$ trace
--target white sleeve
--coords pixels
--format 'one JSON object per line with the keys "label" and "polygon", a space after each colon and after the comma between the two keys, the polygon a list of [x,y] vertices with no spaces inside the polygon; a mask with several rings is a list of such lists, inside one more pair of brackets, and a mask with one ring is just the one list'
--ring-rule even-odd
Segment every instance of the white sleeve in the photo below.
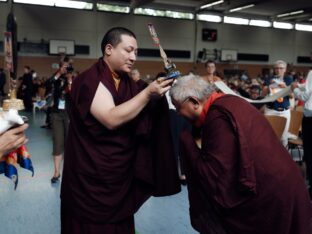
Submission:
{"label": "white sleeve", "polygon": [[294,94],[296,98],[303,101],[307,101],[311,95],[312,94],[311,91],[309,91],[305,89],[303,90],[299,88],[295,88],[294,90]]}

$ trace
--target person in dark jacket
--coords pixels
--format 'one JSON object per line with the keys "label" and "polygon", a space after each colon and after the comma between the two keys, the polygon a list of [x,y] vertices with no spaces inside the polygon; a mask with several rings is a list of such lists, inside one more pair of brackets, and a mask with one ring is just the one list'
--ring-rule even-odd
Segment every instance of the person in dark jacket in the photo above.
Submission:
{"label": "person in dark jacket", "polygon": [[59,180],[61,167],[62,156],[64,149],[65,145],[65,141],[67,134],[69,121],[68,117],[67,110],[69,103],[69,94],[71,87],[71,79],[69,80],[70,75],[71,77],[72,70],[69,71],[69,68],[73,68],[68,57],[66,57],[59,63],[59,68],[55,74],[47,81],[51,87],[51,101],[50,110],[52,130],[53,142],[53,152],[52,152],[54,164],[54,173],[51,179],[51,183],[55,183]]}
{"label": "person in dark jacket", "polygon": [[31,112],[32,110],[33,103],[32,102],[33,84],[33,79],[30,68],[29,66],[25,66],[24,69],[24,73],[22,77],[22,80],[20,88],[20,94],[23,100],[25,108],[25,111]]}

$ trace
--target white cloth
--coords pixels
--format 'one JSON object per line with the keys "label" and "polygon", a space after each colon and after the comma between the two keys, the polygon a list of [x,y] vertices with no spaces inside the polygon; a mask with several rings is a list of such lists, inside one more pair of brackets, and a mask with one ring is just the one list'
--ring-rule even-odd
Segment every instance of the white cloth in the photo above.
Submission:
{"label": "white cloth", "polygon": [[285,87],[287,88],[280,89],[282,90],[272,95],[259,100],[254,100],[243,97],[236,93],[231,89],[222,81],[216,81],[214,83],[218,89],[220,89],[223,93],[238,96],[242,98],[251,103],[265,103],[272,102],[278,99],[279,98],[289,95],[291,92],[291,87],[289,86]]}
{"label": "white cloth", "polygon": [[294,93],[295,97],[305,102],[304,107],[304,116],[308,117],[312,117],[312,70],[309,71],[305,84],[299,84],[299,88],[294,89]]}
{"label": "white cloth", "polygon": [[24,120],[22,118],[18,113],[18,111],[13,109],[9,109],[8,111],[1,111],[0,114],[0,134],[4,133],[6,131],[10,128],[14,126],[15,125],[20,125],[24,124]]}
{"label": "white cloth", "polygon": [[168,90],[165,94],[165,96],[166,96],[169,108],[169,109],[176,110],[175,106],[172,104],[171,98],[169,94],[169,92]]}

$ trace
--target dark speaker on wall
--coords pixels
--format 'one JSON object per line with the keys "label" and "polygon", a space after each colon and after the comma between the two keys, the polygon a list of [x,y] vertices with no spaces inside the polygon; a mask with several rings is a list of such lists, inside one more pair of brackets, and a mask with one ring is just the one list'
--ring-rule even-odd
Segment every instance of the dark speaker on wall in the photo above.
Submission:
{"label": "dark speaker on wall", "polygon": [[237,58],[238,56],[238,60],[249,61],[259,61],[268,62],[269,60],[269,55],[265,54],[256,54],[242,53],[238,53]]}
{"label": "dark speaker on wall", "polygon": [[87,55],[91,54],[90,53],[90,47],[87,45],[75,45],[75,50],[76,54]]}
{"label": "dark speaker on wall", "polygon": [[[191,58],[191,52],[187,50],[165,50],[166,53],[168,57],[175,58]],[[138,49],[138,56],[141,57],[160,57],[160,53],[158,49],[149,49],[142,48]]]}
{"label": "dark speaker on wall", "polygon": [[312,61],[311,57],[305,56],[298,56],[297,59],[297,63],[311,63]]}
{"label": "dark speaker on wall", "polygon": [[203,29],[202,30],[202,40],[205,41],[216,41],[217,39],[217,30],[215,29],[211,29],[205,28]]}

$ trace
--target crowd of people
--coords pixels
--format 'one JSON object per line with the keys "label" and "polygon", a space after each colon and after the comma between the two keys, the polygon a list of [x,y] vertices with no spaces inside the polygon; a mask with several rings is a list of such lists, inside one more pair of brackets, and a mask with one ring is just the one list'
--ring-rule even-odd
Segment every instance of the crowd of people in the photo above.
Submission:
{"label": "crowd of people", "polygon": [[[71,59],[65,58],[60,62],[58,70],[46,81],[36,78],[36,73],[26,65],[18,94],[24,101],[26,111],[31,111],[35,96],[46,99],[49,121],[45,124],[52,125],[54,170],[50,183],[57,183],[62,175],[61,190],[61,234],[98,233],[135,234],[134,214],[150,196],[169,196],[181,191],[180,183],[187,184],[192,226],[201,233],[235,233],[240,234],[285,233],[312,234],[312,205],[310,201],[312,181],[311,126],[312,110],[311,106],[312,72],[304,85],[304,77],[287,72],[287,64],[280,59],[274,63],[273,74],[266,77],[249,78],[246,72],[226,79],[216,74],[216,65],[214,61],[205,62],[206,74],[202,76],[191,74],[174,79],[166,79],[166,73],[159,73],[149,84],[143,81],[138,70],[134,69],[138,48],[135,34],[126,28],[118,27],[110,29],[104,36],[101,45],[103,56],[88,69],[75,78]],[[298,168],[286,149],[289,120],[281,140],[277,137],[263,115],[281,115],[290,118],[291,101],[294,97],[303,102],[305,108],[302,129],[303,133],[304,151],[310,188],[308,189]],[[241,98],[223,93],[213,83],[223,80],[234,91],[242,96],[256,100],[275,93],[289,85],[294,92],[262,106],[262,112]],[[29,125],[25,124],[0,135],[0,157],[27,142],[25,131]],[[61,162],[64,154],[64,166],[61,174]]]}

